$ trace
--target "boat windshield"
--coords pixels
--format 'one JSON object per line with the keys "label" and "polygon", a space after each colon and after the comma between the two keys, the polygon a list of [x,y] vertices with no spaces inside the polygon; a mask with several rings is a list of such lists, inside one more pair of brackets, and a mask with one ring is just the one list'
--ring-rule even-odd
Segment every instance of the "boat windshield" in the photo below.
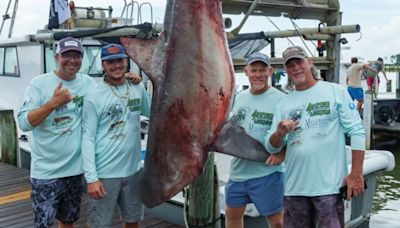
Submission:
{"label": "boat windshield", "polygon": [[[101,77],[103,73],[101,65],[100,50],[101,46],[84,46],[84,55],[82,60],[82,64],[81,68],[79,72],[82,73],[88,74],[93,77]],[[52,71],[52,70],[56,69],[56,63],[54,57],[54,53],[53,48],[49,47],[51,46],[46,46],[45,49],[45,71],[48,72]]]}

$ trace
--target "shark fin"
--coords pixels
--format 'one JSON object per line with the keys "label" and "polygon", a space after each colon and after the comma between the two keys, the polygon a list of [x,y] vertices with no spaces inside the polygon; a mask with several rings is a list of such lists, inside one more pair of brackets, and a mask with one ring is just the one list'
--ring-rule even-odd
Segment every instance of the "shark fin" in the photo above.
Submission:
{"label": "shark fin", "polygon": [[216,140],[212,143],[211,148],[217,152],[226,154],[245,159],[255,161],[264,162],[268,159],[269,154],[264,145],[247,134],[244,129],[240,125],[236,125],[229,121],[224,123],[224,124]]}
{"label": "shark fin", "polygon": [[157,84],[160,76],[152,69],[158,69],[152,66],[154,64],[158,64],[153,62],[155,59],[153,58],[157,52],[158,48],[164,41],[164,36],[160,36],[160,37],[156,39],[146,40],[134,38],[121,37],[120,40],[123,46],[124,46],[129,57],[138,65],[140,69],[144,71],[149,78],[150,78],[152,82]]}

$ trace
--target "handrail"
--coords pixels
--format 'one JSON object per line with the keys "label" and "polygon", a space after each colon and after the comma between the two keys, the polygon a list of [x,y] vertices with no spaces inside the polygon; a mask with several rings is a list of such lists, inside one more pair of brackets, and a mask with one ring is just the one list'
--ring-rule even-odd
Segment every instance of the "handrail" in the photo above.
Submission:
{"label": "handrail", "polygon": [[150,13],[151,17],[150,19],[151,21],[149,22],[153,24],[153,11],[152,6],[150,2],[144,2],[142,3],[141,3],[139,7],[138,22],[139,24],[143,23],[142,16],[142,6],[147,5],[150,7]]}

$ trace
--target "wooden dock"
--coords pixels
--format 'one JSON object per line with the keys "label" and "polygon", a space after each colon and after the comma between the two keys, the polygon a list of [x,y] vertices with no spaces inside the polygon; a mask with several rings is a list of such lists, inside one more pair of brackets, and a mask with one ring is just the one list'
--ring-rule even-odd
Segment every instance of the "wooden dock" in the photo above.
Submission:
{"label": "wooden dock", "polygon": [[[23,228],[34,227],[33,214],[31,205],[30,194],[29,170],[20,168],[0,162],[0,227],[15,228]],[[176,225],[148,215],[145,215],[144,220],[140,224],[140,228],[181,228],[181,226]],[[86,227],[86,196],[84,196],[82,202],[81,213],[80,220],[75,225],[75,227]],[[113,227],[118,228],[123,226],[119,218],[118,213],[114,213]]]}

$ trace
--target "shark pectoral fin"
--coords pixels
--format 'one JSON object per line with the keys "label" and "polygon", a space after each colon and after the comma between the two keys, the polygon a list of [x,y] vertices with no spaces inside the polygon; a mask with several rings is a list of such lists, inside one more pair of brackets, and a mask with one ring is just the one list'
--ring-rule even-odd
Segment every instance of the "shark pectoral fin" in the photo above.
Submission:
{"label": "shark pectoral fin", "polygon": [[143,70],[153,83],[157,83],[157,72],[154,72],[154,67],[152,67],[152,64],[159,64],[157,63],[152,63],[157,59],[154,59],[156,55],[155,53],[157,49],[164,41],[164,36],[160,36],[159,38],[155,39],[147,40],[134,38],[120,37],[120,41],[125,48],[128,55],[139,67],[142,71]]}
{"label": "shark pectoral fin", "polygon": [[269,155],[269,154],[264,145],[247,134],[246,134],[244,129],[238,125],[235,125],[228,121],[223,126],[218,136],[211,145],[212,149],[217,152],[227,154],[244,159],[262,162],[266,161]]}

